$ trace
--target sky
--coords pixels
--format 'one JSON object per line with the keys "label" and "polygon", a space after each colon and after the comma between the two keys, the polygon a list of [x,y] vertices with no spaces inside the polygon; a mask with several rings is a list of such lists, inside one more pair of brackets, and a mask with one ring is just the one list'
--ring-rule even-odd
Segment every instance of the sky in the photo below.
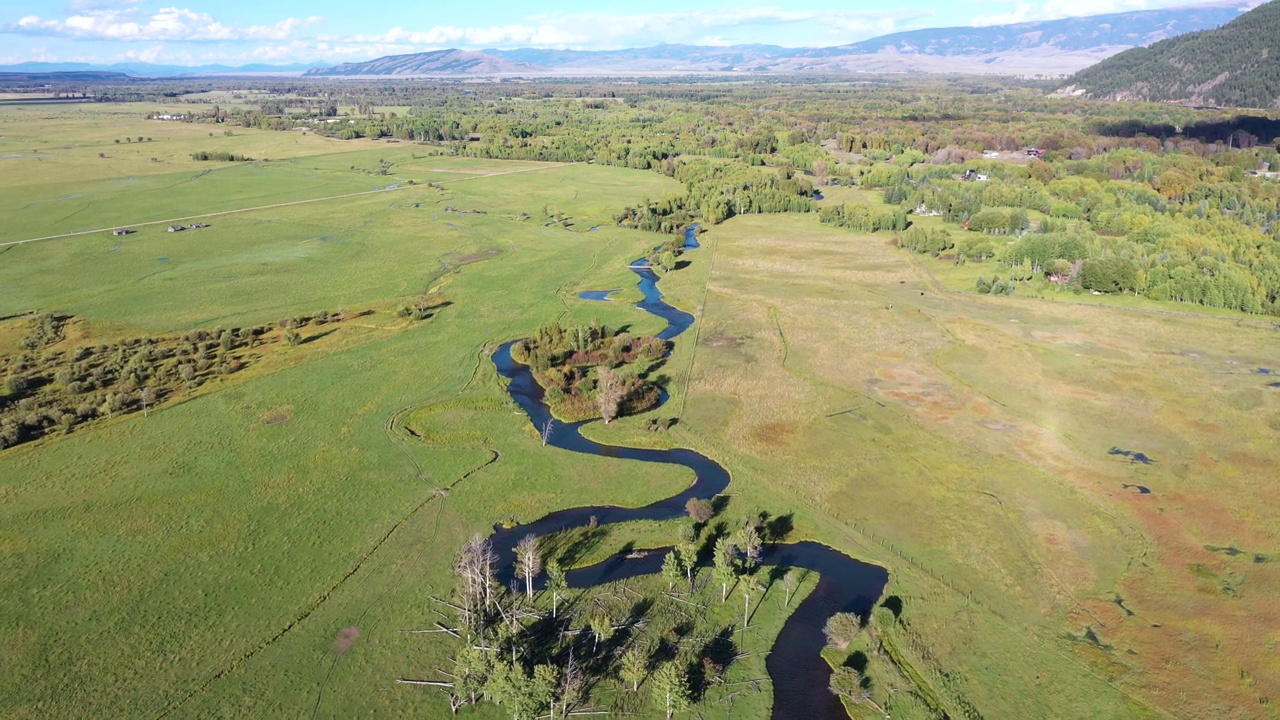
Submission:
{"label": "sky", "polygon": [[1193,4],[1193,0],[976,0],[965,2],[924,0],[793,0],[785,5],[753,4],[751,0],[615,0],[611,2],[564,0],[553,5],[509,0],[471,0],[464,2],[382,0],[366,5],[345,0],[162,0],[6,0],[0,4],[0,66],[28,61],[109,63],[140,62],[180,65],[221,64],[328,64],[446,48],[480,49],[525,47],[602,50],[672,43],[719,45],[760,43],[793,47],[834,46],[899,31],[930,27],[986,25]]}

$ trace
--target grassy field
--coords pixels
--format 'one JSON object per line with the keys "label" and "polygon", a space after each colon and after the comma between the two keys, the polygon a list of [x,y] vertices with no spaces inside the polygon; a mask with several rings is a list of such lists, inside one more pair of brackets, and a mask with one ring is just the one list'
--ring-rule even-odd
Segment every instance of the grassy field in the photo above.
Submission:
{"label": "grassy field", "polygon": [[[1275,598],[1279,580],[1273,556],[1280,524],[1256,509],[1274,502],[1280,398],[1258,369],[1276,365],[1273,332],[1214,319],[1135,313],[1025,299],[936,294],[888,239],[825,228],[809,217],[736,218],[707,236],[715,258],[681,431],[685,442],[712,449],[735,474],[735,503],[796,512],[800,529],[889,566],[909,627],[923,639],[929,657],[916,657],[944,692],[971,702],[987,717],[1267,716],[1277,688]],[[1144,452],[1156,460],[1149,466],[1107,452],[1113,447]],[[1150,495],[1124,488],[1125,483],[1146,486]]]}
{"label": "grassy field", "polygon": [[[67,343],[254,323],[341,306],[374,314],[160,408],[0,452],[0,667],[0,715],[17,718],[445,715],[444,695],[394,681],[436,674],[447,662],[451,639],[404,633],[438,619],[431,597],[449,593],[451,558],[470,534],[572,505],[645,503],[683,489],[691,478],[659,467],[548,451],[507,397],[486,353],[550,320],[600,321],[652,334],[661,324],[622,301],[639,297],[626,265],[663,238],[613,227],[612,212],[676,187],[660,174],[600,167],[468,160],[433,155],[434,148],[262,132],[143,120],[152,107],[93,105],[0,110],[0,242],[420,183],[387,192],[226,214],[181,234],[150,225],[122,238],[106,232],[0,247],[0,340],[18,336],[31,309],[75,314],[80,324]],[[625,445],[692,446],[733,472],[729,516],[794,514],[794,540],[814,539],[888,568],[904,624],[884,632],[897,662],[872,661],[873,698],[899,718],[933,718],[929,702],[990,718],[1275,717],[1280,529],[1274,514],[1280,393],[1257,368],[1280,369],[1273,332],[1208,317],[1125,312],[1105,307],[937,292],[903,250],[795,215],[737,218],[706,233],[689,266],[662,279],[667,300],[700,316],[666,363],[671,400],[655,414],[682,419],[671,433],[649,433],[644,416],[586,429],[594,438]],[[727,682],[755,681],[785,613],[775,587],[764,598]],[[703,717],[761,717],[770,705],[767,682],[738,701],[698,706]],[[612,528],[594,558],[624,545],[661,545],[670,527],[642,524]],[[451,303],[423,323],[396,322],[391,309],[430,289]],[[235,164],[193,162],[196,150],[236,151],[261,160]],[[577,291],[612,288],[616,302],[580,302]],[[874,194],[840,188],[830,201],[875,202]],[[714,609],[710,623],[730,624],[740,604]],[[1144,452],[1153,465],[1108,453],[1113,448]],[[482,705],[467,716],[502,717],[497,708]],[[358,628],[355,644],[335,642],[346,628]]]}
{"label": "grassy field", "polygon": [[[384,602],[388,613],[364,629],[366,642],[383,665],[351,665],[365,691],[331,695],[333,717],[382,706],[440,708],[440,696],[404,692],[388,680],[416,663],[395,623],[421,623],[421,592],[444,593],[444,572],[462,538],[502,517],[530,517],[589,498],[608,503],[643,503],[689,482],[643,467],[544,451],[508,404],[483,349],[567,313],[564,297],[584,273],[613,286],[628,284],[626,264],[660,239],[607,227],[589,235],[502,216],[517,211],[540,217],[544,203],[584,217],[666,189],[661,176],[600,168],[544,166],[549,177],[523,203],[509,199],[510,185],[478,175],[498,166],[440,159],[470,195],[418,186],[399,196],[366,197],[227,216],[206,229],[171,235],[155,227],[124,238],[85,236],[10,247],[3,253],[3,316],[39,307],[82,317],[89,339],[254,321],[337,306],[382,308],[434,286],[452,302],[436,319],[412,327],[354,328],[314,346],[334,353],[303,352],[277,371],[166,407],[147,418],[128,417],[64,438],[19,447],[0,456],[3,504],[0,619],[10,639],[2,652],[10,678],[0,685],[0,714],[12,717],[157,715],[176,703],[175,715],[277,713],[242,705],[255,699],[291,713],[311,705],[329,666],[332,617],[348,625]],[[467,422],[480,441],[424,446],[387,428],[402,411],[460,400],[482,399]],[[644,317],[621,302],[574,310],[645,331]],[[133,207],[112,208],[133,219],[173,210],[163,199],[143,194]],[[344,158],[315,156],[317,163],[340,169],[365,160],[358,146]],[[464,202],[487,207],[488,215],[446,213],[443,207]],[[258,196],[223,197],[224,207]],[[288,668],[280,676],[253,663]],[[408,580],[401,572],[406,562],[418,568]]]}

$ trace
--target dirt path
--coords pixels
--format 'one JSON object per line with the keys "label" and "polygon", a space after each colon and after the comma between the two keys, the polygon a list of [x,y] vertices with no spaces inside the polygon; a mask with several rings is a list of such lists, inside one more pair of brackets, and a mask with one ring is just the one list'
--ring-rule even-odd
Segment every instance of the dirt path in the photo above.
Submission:
{"label": "dirt path", "polygon": [[[391,192],[422,186],[418,185],[397,185],[388,188],[256,206],[167,219],[133,223],[124,223],[111,227],[79,231],[14,241],[0,242],[0,248],[14,246],[43,241],[68,238],[104,232],[123,227],[131,228],[156,225],[177,224],[187,221],[276,208]],[[579,163],[564,163],[558,164],[476,175],[453,179],[434,181],[436,184],[455,183],[478,179],[545,170],[574,165]]]}

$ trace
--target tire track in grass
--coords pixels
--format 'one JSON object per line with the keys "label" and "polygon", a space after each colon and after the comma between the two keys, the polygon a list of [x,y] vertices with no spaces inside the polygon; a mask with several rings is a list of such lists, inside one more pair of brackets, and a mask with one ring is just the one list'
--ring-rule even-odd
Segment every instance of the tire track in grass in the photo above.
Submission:
{"label": "tire track in grass", "polygon": [[[439,534],[440,523],[447,500],[448,493],[462,482],[500,460],[500,453],[488,447],[489,459],[461,476],[455,482],[444,488],[438,488],[433,498],[440,498],[431,535],[418,549],[418,562],[420,563],[427,549],[433,546]],[[400,588],[409,574],[403,572],[396,581],[367,606],[357,619],[354,626],[359,627],[373,608],[389,595]],[[312,711],[311,718],[317,717],[328,683],[345,653],[336,653],[326,675],[319,688],[316,701]]]}
{"label": "tire track in grass", "polygon": [[685,370],[684,391],[681,397],[679,413],[676,417],[684,419],[688,398],[692,391],[691,384],[692,371],[696,360],[700,339],[709,293],[709,287],[714,275],[715,262],[718,255],[719,236],[716,236],[710,249],[707,275],[703,285],[702,297],[696,312],[697,321],[694,325],[694,334],[692,343],[690,347],[690,358]]}
{"label": "tire track in grass", "polygon": [[[179,700],[169,705],[156,716],[157,720],[167,717],[198,695],[209,689],[215,683],[235,671],[289,633],[292,629],[310,617],[318,610],[385,545],[395,533],[434,500],[440,499],[439,507],[431,538],[423,545],[423,549],[434,543],[439,531],[439,523],[448,494],[460,484],[500,460],[501,454],[492,448],[483,448],[490,454],[486,460],[463,474],[446,486],[437,486],[431,483],[421,465],[404,446],[405,438],[396,431],[403,426],[403,418],[407,413],[421,406],[414,404],[397,409],[389,414],[382,428],[390,444],[398,450],[413,469],[416,478],[432,488],[431,495],[413,508],[390,528],[357,562],[355,566],[277,633],[240,656]],[[324,689],[336,668],[341,655],[337,655],[321,685],[311,717],[317,714],[322,701]],[[357,622],[362,622],[372,608],[403,582],[403,576],[395,584],[367,606]],[[440,386],[435,386],[427,395],[434,393]]]}
{"label": "tire track in grass", "polygon": [[[335,652],[334,657],[326,674],[318,690],[316,700],[311,715],[312,720],[316,718],[322,703],[327,686],[345,652]],[[398,589],[403,584],[406,574],[401,574],[399,579],[376,599],[369,604],[357,619],[354,625],[357,629],[362,625],[369,612],[391,592]],[[442,501],[437,507],[437,511],[431,535],[419,549],[419,562],[425,549],[433,545],[438,536],[440,522],[445,504],[442,497]]]}
{"label": "tire track in grass", "polygon": [[[157,720],[171,716],[174,712],[208,689],[219,680],[229,675],[280,640],[292,630],[316,612],[330,597],[363,568],[364,564],[383,547],[390,538],[403,526],[434,500],[443,498],[441,492],[434,492],[391,526],[355,564],[352,568],[314,600],[299,614],[273,635],[229,663],[198,686],[154,716]],[[449,490],[484,469],[497,462],[501,457],[497,451],[489,450],[491,456],[479,465],[465,473],[443,490]]]}

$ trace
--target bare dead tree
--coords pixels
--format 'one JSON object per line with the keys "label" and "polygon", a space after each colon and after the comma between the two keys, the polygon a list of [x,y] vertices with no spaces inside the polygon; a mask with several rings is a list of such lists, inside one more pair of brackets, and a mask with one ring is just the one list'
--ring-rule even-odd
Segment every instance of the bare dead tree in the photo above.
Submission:
{"label": "bare dead tree", "polygon": [[492,606],[494,591],[494,565],[497,561],[497,557],[488,539],[476,534],[464,545],[455,562],[454,569],[458,579],[458,592],[463,624],[477,633],[482,627],[483,612]]}
{"label": "bare dead tree", "polygon": [[571,709],[575,707],[582,701],[586,683],[586,678],[581,668],[577,662],[570,647],[569,657],[562,673],[558,690],[561,707],[561,717],[563,718],[570,714]]}
{"label": "bare dead tree", "polygon": [[541,435],[542,445],[545,447],[548,443],[554,424],[554,418],[549,418],[543,425],[541,429]]}
{"label": "bare dead tree", "polygon": [[528,534],[517,543],[516,550],[516,564],[515,571],[517,576],[525,581],[527,598],[532,599],[533,580],[542,571],[542,559],[538,550],[537,537],[532,534]]}
{"label": "bare dead tree", "polygon": [[598,402],[604,422],[607,424],[617,417],[618,411],[625,392],[625,385],[618,373],[612,369],[601,366],[599,370],[598,393]]}

